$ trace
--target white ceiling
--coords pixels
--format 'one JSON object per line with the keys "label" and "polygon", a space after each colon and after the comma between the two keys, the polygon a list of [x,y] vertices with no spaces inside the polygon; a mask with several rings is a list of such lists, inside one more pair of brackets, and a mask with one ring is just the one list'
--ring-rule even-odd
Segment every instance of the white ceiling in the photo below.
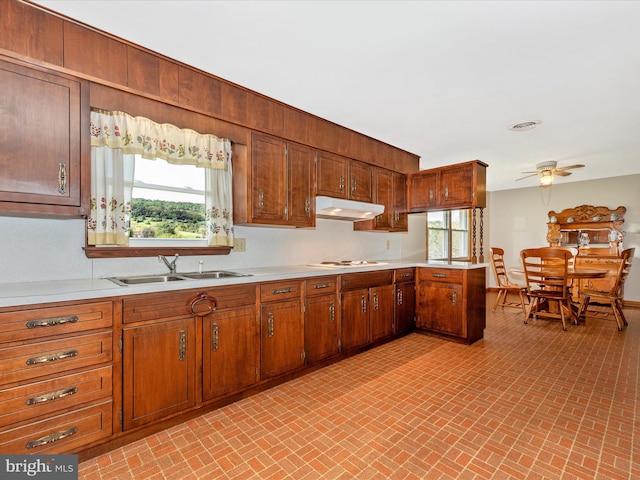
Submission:
{"label": "white ceiling", "polygon": [[[41,0],[36,3],[258,92],[421,156],[421,169],[477,159],[487,162],[489,191],[536,186],[536,178],[514,181],[541,161],[556,160],[559,166],[585,164],[570,176],[556,179],[557,183],[640,173],[640,1],[281,1],[161,0],[91,1]],[[534,130],[516,132],[507,129],[511,124],[541,119],[542,124]]]}

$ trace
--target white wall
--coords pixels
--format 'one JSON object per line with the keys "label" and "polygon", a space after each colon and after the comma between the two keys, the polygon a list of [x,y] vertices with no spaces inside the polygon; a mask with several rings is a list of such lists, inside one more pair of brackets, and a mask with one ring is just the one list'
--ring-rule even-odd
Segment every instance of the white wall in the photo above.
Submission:
{"label": "white wall", "polygon": [[[597,180],[554,184],[549,190],[536,187],[490,192],[487,211],[488,221],[488,233],[485,229],[485,252],[487,261],[489,248],[493,246],[504,248],[507,268],[520,266],[519,253],[521,249],[548,245],[546,239],[548,216],[549,211],[561,211],[565,209],[584,205],[605,206],[611,208],[625,206],[627,210],[623,227],[625,248],[636,247],[634,266],[631,270],[625,289],[625,299],[640,302],[640,226],[640,174]],[[495,280],[491,274],[488,285],[495,286]]]}
{"label": "white wall", "polygon": [[[354,232],[352,222],[318,219],[316,229],[263,228],[235,226],[236,237],[246,238],[246,252],[211,256],[183,257],[178,260],[178,271],[197,271],[199,260],[203,260],[205,269],[233,269],[314,263],[326,260],[396,260],[404,257],[419,260],[424,259],[425,215],[418,215],[410,217],[410,231],[417,234],[392,234],[381,232]],[[0,216],[0,247],[2,254],[0,261],[0,283],[46,281],[60,279],[97,278],[116,275],[158,273],[166,271],[166,267],[158,261],[156,257],[113,259],[88,259],[84,253],[84,221],[80,219],[37,219]]]}

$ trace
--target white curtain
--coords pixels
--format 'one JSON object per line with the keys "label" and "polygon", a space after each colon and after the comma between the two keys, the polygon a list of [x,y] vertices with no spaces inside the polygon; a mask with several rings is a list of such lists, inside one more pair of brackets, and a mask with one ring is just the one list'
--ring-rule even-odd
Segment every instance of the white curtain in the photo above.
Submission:
{"label": "white curtain", "polygon": [[147,159],[161,158],[170,163],[196,166],[206,169],[206,225],[208,246],[233,246],[231,141],[208,134],[203,134],[169,124],[159,124],[143,117],[134,117],[123,112],[113,111],[91,110],[92,175],[91,210],[87,224],[89,245],[128,245],[132,189],[134,170],[128,159],[134,164],[133,155],[138,154]]}

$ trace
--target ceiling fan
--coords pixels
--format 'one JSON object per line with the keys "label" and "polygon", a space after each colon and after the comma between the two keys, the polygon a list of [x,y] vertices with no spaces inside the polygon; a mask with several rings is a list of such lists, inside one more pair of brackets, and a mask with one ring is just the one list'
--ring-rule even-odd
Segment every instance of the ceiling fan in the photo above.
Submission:
{"label": "ceiling fan", "polygon": [[554,175],[563,176],[569,176],[572,172],[566,170],[582,168],[586,165],[579,164],[562,167],[557,167],[557,161],[547,161],[536,164],[536,171],[526,171],[521,173],[526,174],[526,175],[516,180],[517,181],[535,176],[540,174],[540,187],[548,187],[552,185]]}

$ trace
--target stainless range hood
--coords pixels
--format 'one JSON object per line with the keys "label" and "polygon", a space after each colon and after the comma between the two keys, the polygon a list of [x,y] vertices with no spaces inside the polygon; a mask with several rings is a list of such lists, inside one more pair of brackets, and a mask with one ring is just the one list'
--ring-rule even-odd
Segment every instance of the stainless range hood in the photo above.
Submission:
{"label": "stainless range hood", "polygon": [[323,196],[316,196],[316,217],[329,219],[333,219],[351,221],[359,221],[372,219],[376,216],[384,212],[384,205],[370,203],[351,200],[340,199]]}

